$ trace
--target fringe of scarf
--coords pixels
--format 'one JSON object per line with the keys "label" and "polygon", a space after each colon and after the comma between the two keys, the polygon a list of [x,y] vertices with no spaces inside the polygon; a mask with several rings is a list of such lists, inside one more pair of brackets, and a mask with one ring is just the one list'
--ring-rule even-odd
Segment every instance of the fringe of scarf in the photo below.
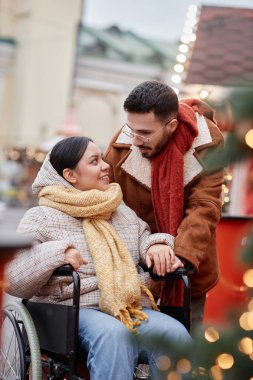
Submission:
{"label": "fringe of scarf", "polygon": [[99,307],[101,311],[113,316],[119,320],[132,332],[136,332],[136,326],[149,317],[141,310],[141,291],[145,292],[149,298],[153,309],[158,310],[156,304],[152,295],[145,285],[141,284],[136,268],[131,256],[130,252],[113,227],[108,221],[112,214],[120,204],[122,200],[122,193],[119,185],[115,183],[110,185],[109,189],[105,191],[94,190],[82,191],[72,188],[66,188],[61,185],[47,186],[42,189],[39,194],[39,205],[51,207],[63,212],[73,217],[83,218],[83,229],[93,260],[100,292]]}

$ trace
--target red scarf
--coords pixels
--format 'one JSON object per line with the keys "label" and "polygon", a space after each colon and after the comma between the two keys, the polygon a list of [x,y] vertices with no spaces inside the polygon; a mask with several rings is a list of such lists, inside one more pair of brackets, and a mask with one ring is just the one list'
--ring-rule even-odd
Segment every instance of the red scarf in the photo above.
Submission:
{"label": "red scarf", "polygon": [[[158,231],[171,234],[175,237],[177,234],[177,230],[183,218],[184,206],[184,155],[191,147],[195,138],[198,134],[197,121],[195,111],[202,115],[204,114],[209,118],[214,121],[213,112],[209,106],[203,102],[197,99],[182,100],[179,104],[178,121],[178,125],[171,139],[161,152],[160,154],[151,159],[151,189],[153,206],[157,224]],[[169,294],[163,294],[163,298],[168,302],[168,297],[176,299],[171,288]],[[183,296],[179,294],[177,298],[179,299]],[[177,281],[172,281],[175,285]]]}

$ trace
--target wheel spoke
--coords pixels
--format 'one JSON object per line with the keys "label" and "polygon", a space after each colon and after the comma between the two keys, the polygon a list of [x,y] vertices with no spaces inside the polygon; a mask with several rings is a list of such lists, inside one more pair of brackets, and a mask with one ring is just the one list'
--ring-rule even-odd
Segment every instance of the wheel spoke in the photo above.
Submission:
{"label": "wheel spoke", "polygon": [[2,346],[0,350],[1,366],[0,370],[1,374],[0,376],[1,380],[21,380],[22,376],[21,371],[21,363],[22,357],[20,356],[23,350],[22,345],[22,341],[20,335],[20,330],[16,321],[17,317],[17,313],[11,312],[6,313],[2,326]]}

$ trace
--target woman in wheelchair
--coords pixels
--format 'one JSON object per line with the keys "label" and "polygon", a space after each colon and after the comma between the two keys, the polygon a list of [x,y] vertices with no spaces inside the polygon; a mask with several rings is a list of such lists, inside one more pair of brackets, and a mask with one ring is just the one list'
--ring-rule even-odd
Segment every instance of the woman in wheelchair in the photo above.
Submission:
{"label": "woman in wheelchair", "polygon": [[132,380],[135,367],[140,360],[149,364],[151,379],[166,379],[166,374],[158,369],[157,361],[162,354],[172,357],[173,353],[167,352],[165,348],[159,350],[148,343],[152,336],[171,342],[176,341],[184,345],[190,343],[191,339],[186,329],[180,322],[158,311],[156,304],[150,291],[151,279],[149,273],[144,271],[140,265],[149,267],[153,265],[157,273],[163,275],[184,266],[172,251],[173,242],[170,235],[160,233],[152,235],[146,223],[139,219],[134,212],[123,203],[121,189],[117,183],[109,184],[109,166],[103,160],[99,149],[90,138],[82,137],[71,137],[57,143],[45,160],[33,184],[33,190],[39,197],[39,206],[28,210],[19,225],[18,233],[33,233],[34,241],[32,250],[20,252],[10,264],[7,273],[9,282],[8,293],[20,298],[31,299],[36,302],[67,304],[71,302],[73,286],[69,277],[58,277],[52,276],[55,269],[67,263],[71,264],[78,272],[81,280],[79,326],[78,336],[80,348],[87,353],[87,364],[92,380]]}

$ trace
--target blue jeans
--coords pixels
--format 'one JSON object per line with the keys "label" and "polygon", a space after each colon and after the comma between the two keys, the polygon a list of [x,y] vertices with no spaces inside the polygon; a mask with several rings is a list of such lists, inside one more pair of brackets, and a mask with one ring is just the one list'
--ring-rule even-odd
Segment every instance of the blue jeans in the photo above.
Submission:
{"label": "blue jeans", "polygon": [[183,325],[176,320],[166,315],[156,311],[148,309],[143,309],[148,316],[148,321],[144,321],[138,327],[139,335],[131,334],[128,329],[119,321],[115,318],[98,310],[85,308],[80,310],[79,321],[79,343],[81,347],[87,354],[87,364],[90,374],[91,380],[133,380],[134,371],[139,359],[140,362],[149,364],[151,379],[167,379],[167,375],[163,372],[159,371],[156,365],[156,359],[161,355],[166,355],[172,358],[172,352],[167,352],[164,348],[158,352],[149,343],[154,336],[168,342],[176,342],[182,345],[187,344],[191,342],[191,337]]}

